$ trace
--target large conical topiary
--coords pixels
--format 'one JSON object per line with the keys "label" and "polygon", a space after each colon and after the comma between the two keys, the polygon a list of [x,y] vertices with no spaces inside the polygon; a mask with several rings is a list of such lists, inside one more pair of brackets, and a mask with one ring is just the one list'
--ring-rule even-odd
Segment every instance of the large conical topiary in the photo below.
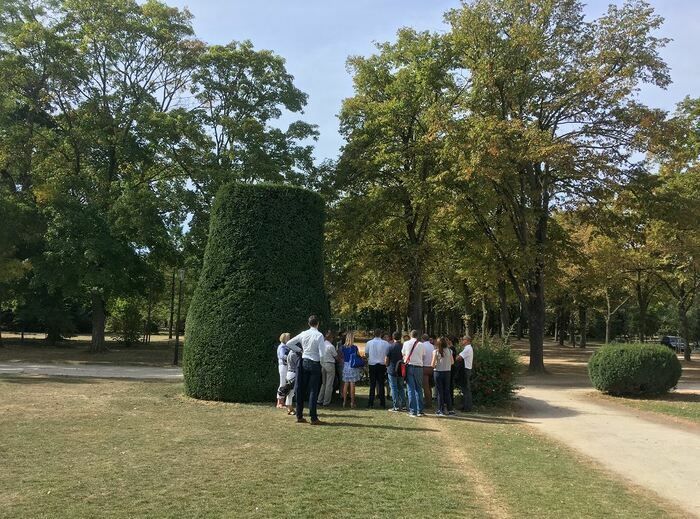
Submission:
{"label": "large conical topiary", "polygon": [[324,219],[323,200],[317,195],[301,188],[264,184],[255,185],[229,184],[219,191],[211,215],[210,232],[200,279],[192,300],[187,318],[183,368],[187,395],[201,399],[243,402],[271,400],[279,381],[275,351],[281,332],[298,333],[305,325],[310,313],[326,318],[328,306],[323,284],[323,229]]}

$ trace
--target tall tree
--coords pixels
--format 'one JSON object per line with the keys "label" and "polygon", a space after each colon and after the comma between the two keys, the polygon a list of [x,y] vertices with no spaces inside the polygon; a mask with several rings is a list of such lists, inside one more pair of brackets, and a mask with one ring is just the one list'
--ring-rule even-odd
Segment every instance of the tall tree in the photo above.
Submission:
{"label": "tall tree", "polygon": [[[438,135],[433,132],[434,120],[439,114],[452,82],[448,72],[450,56],[441,37],[425,32],[402,29],[398,34],[396,43],[378,44],[377,53],[369,57],[350,57],[347,64],[353,75],[355,94],[344,101],[340,115],[341,131],[347,141],[343,149],[335,181],[336,190],[346,196],[339,205],[357,204],[352,198],[361,199],[367,225],[383,230],[384,249],[401,258],[404,266],[402,270],[408,302],[408,314],[411,326],[417,329],[423,329],[424,268],[427,254],[427,241],[433,212],[438,201],[432,184],[441,170]],[[348,234],[346,238],[353,241],[354,235]]]}
{"label": "tall tree", "polygon": [[[545,268],[552,255],[550,232],[553,209],[575,201],[593,200],[630,170],[640,128],[654,122],[660,115],[638,104],[635,95],[640,84],[649,83],[663,87],[669,83],[668,68],[657,53],[666,41],[653,35],[662,21],[645,2],[627,2],[621,7],[611,6],[606,14],[591,22],[583,17],[583,4],[576,0],[476,0],[446,14],[462,77],[459,87],[464,92],[445,129],[449,134],[448,145],[458,163],[453,179],[454,186],[492,244],[521,304],[528,309],[531,373],[544,371],[543,342],[545,316]],[[511,230],[507,235],[496,232],[493,219],[497,208],[504,210]]]}

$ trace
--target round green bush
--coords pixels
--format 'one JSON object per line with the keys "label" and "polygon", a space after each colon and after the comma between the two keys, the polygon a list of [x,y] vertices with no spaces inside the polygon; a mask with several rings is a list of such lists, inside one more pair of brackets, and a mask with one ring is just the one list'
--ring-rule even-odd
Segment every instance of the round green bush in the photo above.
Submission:
{"label": "round green bush", "polygon": [[675,353],[665,346],[644,344],[611,344],[600,348],[592,356],[588,365],[589,376],[595,388],[603,392],[618,396],[652,396],[662,394],[675,387],[681,375],[682,369]]}
{"label": "round green bush", "polygon": [[186,394],[200,399],[242,402],[262,401],[272,399],[279,382],[275,349],[281,332],[297,333],[305,327],[309,315],[316,314],[324,321],[328,314],[328,305],[323,282],[323,243],[324,205],[320,196],[304,189],[280,185],[260,184],[255,185],[229,184],[220,189],[212,210],[209,239],[205,252],[202,272],[187,315],[183,365]]}

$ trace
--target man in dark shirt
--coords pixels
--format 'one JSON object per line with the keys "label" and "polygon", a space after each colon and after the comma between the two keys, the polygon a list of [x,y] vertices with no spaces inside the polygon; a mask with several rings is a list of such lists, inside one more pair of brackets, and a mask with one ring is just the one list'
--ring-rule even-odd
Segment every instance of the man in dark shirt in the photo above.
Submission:
{"label": "man in dark shirt", "polygon": [[401,336],[400,332],[394,332],[393,337],[393,342],[387,352],[385,360],[387,368],[387,373],[391,390],[393,406],[388,410],[395,412],[407,409],[405,388],[404,385],[404,380],[400,373],[397,373],[397,364],[403,360],[402,349]]}

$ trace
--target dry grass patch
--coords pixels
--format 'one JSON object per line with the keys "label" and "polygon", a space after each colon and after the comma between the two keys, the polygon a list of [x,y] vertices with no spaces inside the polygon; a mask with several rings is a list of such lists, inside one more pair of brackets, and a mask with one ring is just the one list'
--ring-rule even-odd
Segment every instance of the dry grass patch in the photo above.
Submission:
{"label": "dry grass patch", "polygon": [[669,510],[645,497],[632,495],[625,486],[575,457],[570,451],[534,434],[516,418],[480,415],[450,419],[411,419],[404,415],[377,410],[329,408],[320,414],[330,425],[319,428],[298,424],[271,405],[244,405],[195,401],[182,396],[181,383],[103,380],[4,378],[0,378],[0,510],[0,517],[360,517],[609,517],[668,517]]}

